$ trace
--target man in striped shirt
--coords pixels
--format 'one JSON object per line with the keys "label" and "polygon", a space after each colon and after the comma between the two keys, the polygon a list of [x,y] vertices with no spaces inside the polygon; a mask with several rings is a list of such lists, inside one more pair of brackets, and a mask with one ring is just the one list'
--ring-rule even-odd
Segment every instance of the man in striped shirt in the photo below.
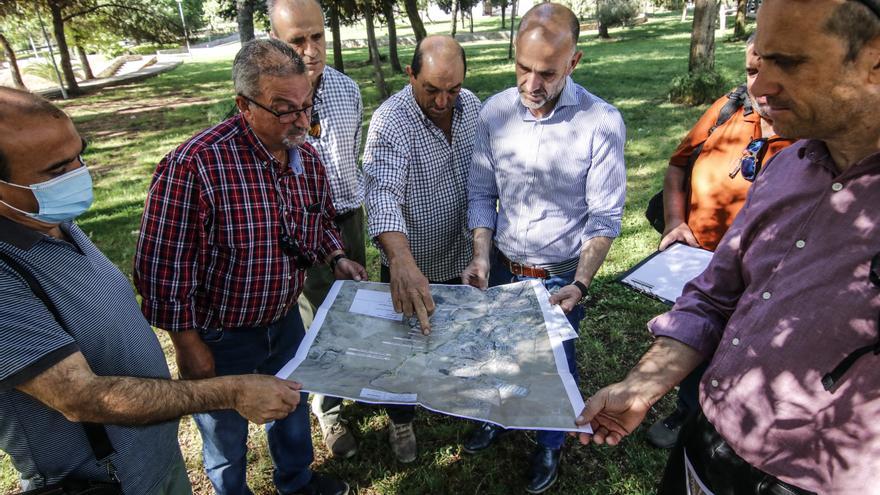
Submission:
{"label": "man in striped shirt", "polygon": [[[554,293],[550,302],[561,306],[576,331],[585,312],[577,303],[582,299],[620,229],[625,193],[625,173],[623,151],[626,130],[617,109],[585,90],[570,78],[582,55],[576,48],[580,28],[576,16],[565,6],[545,2],[531,9],[522,19],[516,40],[516,86],[488,99],[481,110],[474,158],[470,174],[468,223],[474,234],[474,258],[462,274],[463,281],[480,288],[531,278],[540,279]],[[527,492],[542,493],[556,481],[564,433],[543,431],[537,434],[538,446],[533,455]],[[464,450],[473,454],[489,447],[503,430],[485,422],[464,444]],[[569,339],[564,346],[570,372],[577,378],[574,343]]]}
{"label": "man in striped shirt", "polygon": [[[155,326],[170,332],[182,378],[194,378],[254,372],[274,374],[293,357],[305,333],[296,303],[308,267],[326,262],[337,278],[366,279],[363,266],[346,258],[333,220],[335,215],[325,171],[314,149],[305,142],[313,94],[303,61],[286,43],[273,39],[245,43],[232,65],[239,114],[199,134],[168,154],[158,166],[148,194],[135,261],[135,283],[143,297],[142,311]],[[286,418],[273,423],[266,433],[275,468],[274,481],[279,493],[344,494],[349,490],[347,484],[310,471],[313,454],[307,408],[299,408]],[[245,479],[248,423],[232,410],[195,416],[204,442],[203,456],[207,472],[217,494],[248,493]]]}
{"label": "man in striped shirt", "polygon": [[[467,202],[467,174],[473,152],[476,123],[479,111],[479,100],[474,94],[462,87],[466,71],[465,52],[455,40],[447,36],[431,36],[422,40],[416,48],[411,65],[407,67],[410,84],[383,103],[371,120],[365,152],[364,165],[367,185],[366,204],[369,215],[369,234],[382,252],[381,281],[390,283],[395,310],[411,317],[416,316],[424,334],[430,331],[429,315],[435,309],[428,283],[460,283],[459,275],[470,257],[470,236],[466,224]],[[389,406],[391,448],[401,462],[410,462],[416,459],[416,443],[412,425],[414,406]]]}
{"label": "man in striped shirt", "polygon": [[[323,13],[320,5],[314,0],[276,0],[267,2],[271,25],[271,36],[287,43],[303,58],[315,95],[307,141],[316,150],[327,173],[334,208],[337,214],[334,221],[343,239],[347,256],[361,265],[365,265],[365,244],[363,202],[363,174],[357,164],[361,139],[363,109],[359,87],[350,77],[326,65],[326,42]],[[345,421],[339,419],[343,399],[312,394],[312,411],[318,419],[325,444],[332,455],[343,458],[352,457],[356,452],[356,442]],[[308,270],[299,305],[305,328],[309,327],[316,311],[325,298],[334,279],[331,273],[323,267],[314,267]]]}
{"label": "man in striped shirt", "polygon": [[[23,91],[0,87],[0,362],[0,449],[8,454],[21,477],[23,490],[36,489],[64,481],[108,482],[115,477],[126,494],[182,495],[192,493],[177,439],[178,417],[191,413],[233,408],[252,422],[262,423],[283,418],[299,404],[299,384],[263,375],[228,376],[201,380],[172,380],[158,339],[139,309],[128,279],[92,242],[73,220],[90,207],[93,196],[91,179],[82,158],[86,146],[69,117],[46,100]],[[108,441],[87,441],[86,433],[104,433]],[[87,430],[82,422],[103,424],[101,428]]]}

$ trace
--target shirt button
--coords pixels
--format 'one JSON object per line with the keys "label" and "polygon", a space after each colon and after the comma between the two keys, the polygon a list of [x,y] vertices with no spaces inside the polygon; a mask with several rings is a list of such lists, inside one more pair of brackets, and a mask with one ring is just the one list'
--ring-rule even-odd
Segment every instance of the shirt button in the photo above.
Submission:
{"label": "shirt button", "polygon": [[843,184],[838,182],[836,182],[832,184],[832,190],[836,192],[837,192],[843,189]]}
{"label": "shirt button", "polygon": [[771,293],[768,291],[767,291],[762,294],[762,298],[765,300],[767,300],[771,298]]}
{"label": "shirt button", "polygon": [[806,244],[804,240],[797,240],[795,244],[797,248],[801,249],[805,247],[805,243]]}
{"label": "shirt button", "polygon": [[718,387],[719,384],[717,380],[713,379],[710,383],[712,387]]}
{"label": "shirt button", "polygon": [[732,341],[732,345],[737,346],[739,345],[740,341],[738,338],[733,338]]}

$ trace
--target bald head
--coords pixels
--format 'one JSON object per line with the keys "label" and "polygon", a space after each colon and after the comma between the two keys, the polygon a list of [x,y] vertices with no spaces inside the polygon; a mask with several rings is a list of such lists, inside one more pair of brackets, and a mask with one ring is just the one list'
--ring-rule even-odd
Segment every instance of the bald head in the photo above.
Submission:
{"label": "bald head", "polygon": [[551,2],[549,3],[540,3],[529,10],[522,18],[517,33],[517,39],[533,30],[537,32],[532,35],[539,34],[549,41],[554,41],[564,36],[569,36],[573,46],[577,45],[580,27],[577,16],[566,6]]}
{"label": "bald head", "polygon": [[412,76],[417,78],[424,64],[436,64],[454,67],[461,63],[462,79],[466,71],[466,56],[464,51],[460,44],[451,37],[443,35],[432,35],[423,39],[417,44],[410,67]]}
{"label": "bald head", "polygon": [[306,66],[310,80],[314,86],[323,73],[326,62],[326,44],[323,12],[319,3],[314,0],[270,0],[267,4],[270,17],[271,29],[271,36],[288,44],[303,60]]}
{"label": "bald head", "polygon": [[10,174],[10,163],[13,144],[21,141],[22,134],[33,129],[34,122],[40,119],[49,119],[55,121],[69,121],[67,115],[57,107],[44,98],[25,91],[0,86],[0,180],[9,180]]}

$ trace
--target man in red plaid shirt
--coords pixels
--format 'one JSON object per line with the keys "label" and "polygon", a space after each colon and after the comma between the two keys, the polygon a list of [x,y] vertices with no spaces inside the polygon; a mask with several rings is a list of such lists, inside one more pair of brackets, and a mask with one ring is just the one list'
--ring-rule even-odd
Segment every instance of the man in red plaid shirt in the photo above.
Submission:
{"label": "man in red plaid shirt", "polygon": [[[244,45],[233,63],[233,77],[239,114],[197,135],[164,157],[156,170],[145,207],[135,261],[134,280],[143,298],[142,311],[152,324],[170,332],[181,377],[187,379],[252,372],[274,374],[293,357],[305,333],[297,304],[307,268],[326,261],[337,279],[365,280],[367,274],[361,265],[345,258],[342,242],[333,222],[335,214],[325,171],[314,149],[305,142],[313,103],[311,86],[301,57],[279,40],[256,40]],[[290,416],[267,427],[269,448],[275,465],[274,481],[279,493],[347,494],[348,484],[310,471],[313,455],[307,407],[298,407]],[[204,443],[203,455],[207,474],[218,494],[250,494],[246,482],[247,421],[233,410],[195,415]]]}

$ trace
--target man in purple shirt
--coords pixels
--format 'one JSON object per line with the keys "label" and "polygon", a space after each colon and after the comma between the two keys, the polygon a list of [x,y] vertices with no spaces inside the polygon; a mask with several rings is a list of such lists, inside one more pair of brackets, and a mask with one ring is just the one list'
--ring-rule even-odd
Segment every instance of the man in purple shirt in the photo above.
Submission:
{"label": "man in purple shirt", "polygon": [[594,435],[581,434],[582,443],[615,444],[637,427],[651,406],[705,358],[711,361],[700,385],[700,411],[683,429],[681,444],[670,456],[660,494],[721,493],[880,493],[880,321],[880,120],[875,117],[880,104],[880,7],[875,0],[765,0],[759,13],[756,49],[762,59],[753,92],[767,99],[775,129],[782,135],[802,139],[769,161],[750,192],[746,205],[722,240],[707,270],[688,285],[672,310],[648,323],[657,340],[624,380],[595,392],[577,422],[593,426]]}

